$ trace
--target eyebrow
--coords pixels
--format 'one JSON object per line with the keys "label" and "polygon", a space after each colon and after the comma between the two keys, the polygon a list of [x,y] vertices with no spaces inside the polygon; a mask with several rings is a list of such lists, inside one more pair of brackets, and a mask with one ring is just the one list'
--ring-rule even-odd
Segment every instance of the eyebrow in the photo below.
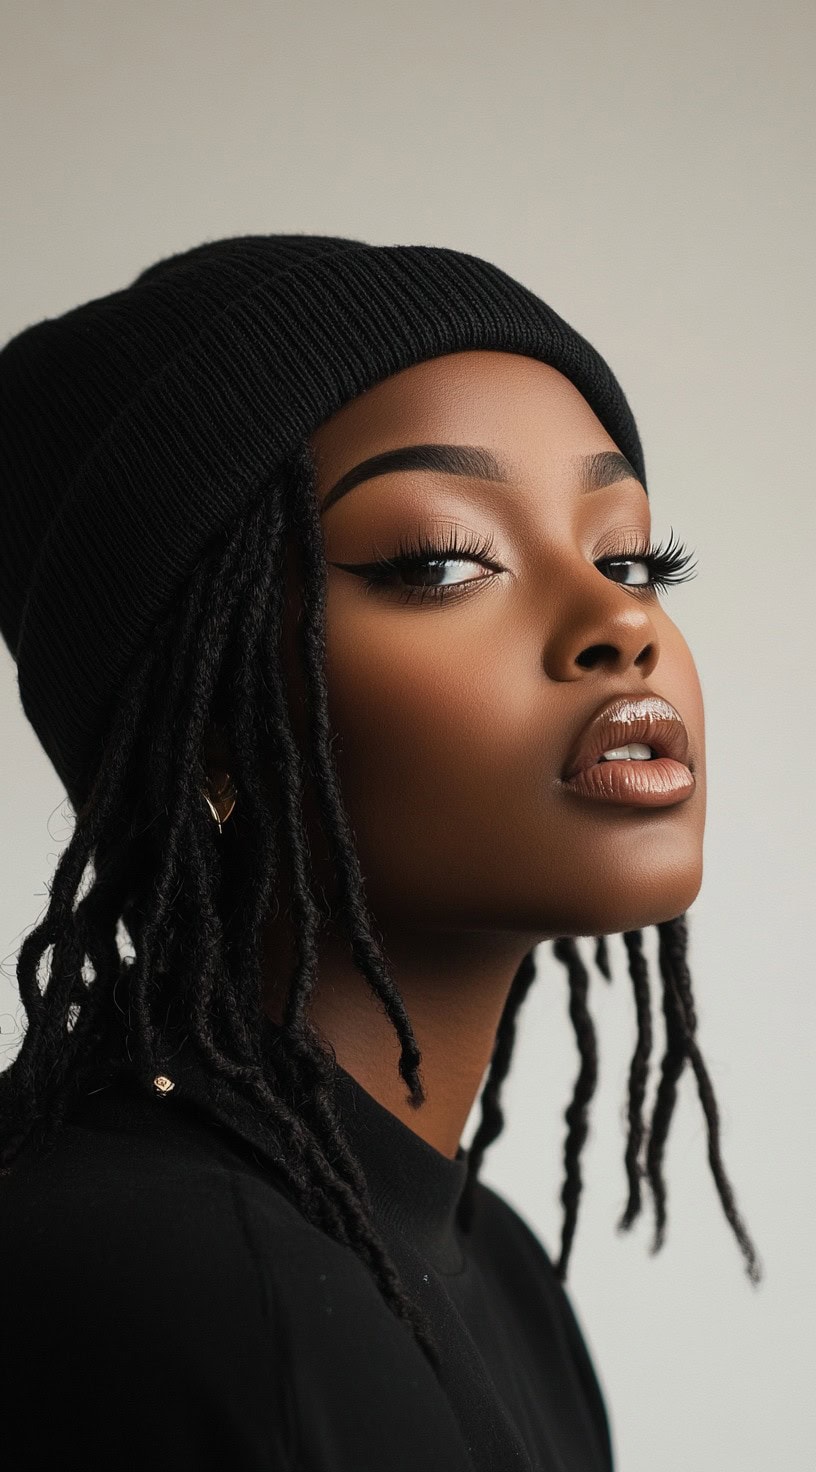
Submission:
{"label": "eyebrow", "polygon": [[[507,484],[514,478],[511,468],[491,451],[483,447],[440,443],[401,447],[370,457],[348,471],[336,482],[322,502],[320,510],[321,515],[355,487],[369,479],[398,471],[425,471],[440,472]],[[585,494],[627,478],[639,479],[635,470],[619,451],[602,451],[580,457],[574,462],[579,472],[581,493]]]}

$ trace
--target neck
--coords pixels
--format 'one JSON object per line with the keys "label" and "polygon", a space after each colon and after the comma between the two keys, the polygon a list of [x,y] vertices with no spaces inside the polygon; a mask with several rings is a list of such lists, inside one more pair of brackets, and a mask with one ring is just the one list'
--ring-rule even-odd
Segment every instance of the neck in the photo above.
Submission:
{"label": "neck", "polygon": [[[480,932],[453,933],[384,932],[382,944],[391,974],[404,1003],[422,1056],[419,1073],[427,1099],[417,1110],[408,1101],[408,1087],[398,1072],[400,1049],[394,1026],[349,955],[348,943],[325,934],[318,950],[318,979],[306,1011],[324,1043],[333,1048],[337,1061],[372,1097],[443,1155],[453,1160],[492,1055],[499,1022],[515,974],[523,958],[542,937]],[[267,928],[264,945],[264,1008],[275,1023],[283,1021],[284,994],[292,973],[293,958],[275,926]]]}

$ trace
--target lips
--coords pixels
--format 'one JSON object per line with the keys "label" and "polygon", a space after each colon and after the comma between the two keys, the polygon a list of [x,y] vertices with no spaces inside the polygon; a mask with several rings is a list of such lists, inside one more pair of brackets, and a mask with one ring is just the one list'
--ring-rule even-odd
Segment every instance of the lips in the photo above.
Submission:
{"label": "lips", "polygon": [[656,695],[618,697],[607,701],[599,708],[576,738],[562,773],[562,780],[567,781],[598,762],[604,751],[637,742],[650,746],[656,757],[667,757],[690,768],[688,733],[679,712],[666,700]]}

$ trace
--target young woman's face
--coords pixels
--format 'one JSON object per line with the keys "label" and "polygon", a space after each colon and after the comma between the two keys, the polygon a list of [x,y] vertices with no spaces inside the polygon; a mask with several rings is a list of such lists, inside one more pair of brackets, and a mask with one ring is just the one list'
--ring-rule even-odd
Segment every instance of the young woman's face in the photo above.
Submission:
{"label": "young woman's face", "polygon": [[[359,463],[398,447],[433,444],[476,446],[493,453],[508,468],[505,482],[428,470],[393,471],[365,479],[321,512],[327,564],[327,680],[335,759],[365,878],[367,897],[379,927],[518,931],[540,937],[617,933],[676,917],[700,892],[706,797],[703,702],[691,651],[664,607],[672,593],[635,585],[649,572],[641,561],[612,571],[595,563],[651,539],[650,501],[633,474],[590,492],[582,491],[581,458],[618,449],[578,390],[555,368],[509,352],[470,351],[427,361],[397,373],[347,404],[312,435],[321,507],[335,484]],[[686,724],[695,787],[690,797],[666,807],[617,806],[576,796],[561,777],[574,740],[598,707],[612,697],[653,694],[669,700]],[[401,572],[368,590],[364,576],[339,564],[369,564],[418,541],[436,546],[493,544],[482,562],[463,552]],[[305,743],[303,687],[292,645],[299,601],[297,568],[289,548],[284,656],[298,738]],[[306,808],[314,858],[325,893],[334,897],[333,872],[310,795]]]}

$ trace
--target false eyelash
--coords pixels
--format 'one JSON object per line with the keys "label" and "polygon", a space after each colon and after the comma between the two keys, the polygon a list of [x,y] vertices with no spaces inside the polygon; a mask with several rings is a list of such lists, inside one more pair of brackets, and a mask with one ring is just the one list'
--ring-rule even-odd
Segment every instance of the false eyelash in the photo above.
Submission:
{"label": "false eyelash", "polygon": [[696,568],[688,566],[694,554],[687,550],[683,542],[674,546],[674,532],[671,528],[669,543],[656,545],[651,542],[645,545],[637,539],[622,549],[600,560],[604,564],[630,560],[642,560],[648,564],[650,577],[648,584],[632,585],[622,585],[630,587],[663,588],[689,581],[696,576]]}
{"label": "false eyelash", "polygon": [[485,561],[494,549],[496,539],[491,535],[480,538],[468,533],[463,542],[458,542],[456,531],[452,530],[448,534],[447,541],[443,543],[434,542],[424,534],[420,534],[416,541],[400,538],[395,556],[391,559],[383,559],[377,566],[397,564],[401,566],[410,565],[428,560],[442,561],[456,557],[470,557],[478,561]]}

